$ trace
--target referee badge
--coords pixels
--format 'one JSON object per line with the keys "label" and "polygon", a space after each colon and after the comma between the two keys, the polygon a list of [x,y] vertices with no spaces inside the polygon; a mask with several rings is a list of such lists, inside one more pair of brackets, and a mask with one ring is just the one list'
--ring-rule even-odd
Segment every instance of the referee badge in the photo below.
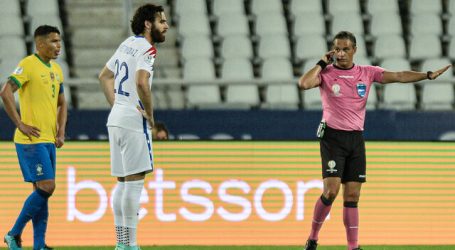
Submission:
{"label": "referee badge", "polygon": [[357,86],[357,91],[358,95],[362,98],[365,97],[366,93],[366,85],[363,83],[358,83]]}

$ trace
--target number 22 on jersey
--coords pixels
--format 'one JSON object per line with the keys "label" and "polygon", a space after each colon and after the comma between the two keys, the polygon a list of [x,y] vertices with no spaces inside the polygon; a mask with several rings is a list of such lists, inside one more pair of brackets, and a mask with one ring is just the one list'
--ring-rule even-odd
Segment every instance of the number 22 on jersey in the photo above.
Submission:
{"label": "number 22 on jersey", "polygon": [[115,65],[116,71],[114,76],[114,80],[117,80],[118,75],[119,76],[120,72],[123,76],[120,80],[118,90],[116,89],[114,89],[114,93],[116,93],[120,95],[123,95],[128,97],[131,94],[123,90],[123,84],[128,78],[128,73],[129,73],[128,69],[128,65],[124,62],[120,63],[119,60],[117,60],[115,61]]}

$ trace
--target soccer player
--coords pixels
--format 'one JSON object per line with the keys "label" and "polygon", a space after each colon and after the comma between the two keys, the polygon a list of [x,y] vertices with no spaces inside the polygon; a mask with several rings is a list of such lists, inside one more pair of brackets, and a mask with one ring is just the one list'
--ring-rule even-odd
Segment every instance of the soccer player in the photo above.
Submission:
{"label": "soccer player", "polygon": [[[26,57],[20,61],[17,67],[2,88],[0,94],[3,100],[6,112],[17,128],[15,132],[14,139],[19,162],[24,180],[33,184],[33,192],[28,196],[18,217],[12,229],[3,238],[9,249],[21,249],[21,235],[27,223],[32,219],[34,235],[34,249],[52,249],[45,244],[45,237],[49,213],[48,208],[48,199],[53,194],[55,187],[56,155],[56,148],[63,147],[67,115],[67,106],[64,95],[63,80],[63,74],[61,68],[53,59],[57,58],[61,49],[61,39],[59,30],[52,26],[44,25],[38,27],[34,33],[34,37],[37,53]],[[19,95],[20,113],[16,110],[14,94],[17,90]]]}
{"label": "soccer player", "polygon": [[161,122],[157,121],[157,123],[156,121],[152,130],[152,136],[153,140],[168,140],[169,138],[169,132],[167,128],[163,122]]}
{"label": "soccer player", "polygon": [[341,185],[343,185],[343,199],[344,203],[343,218],[347,236],[348,250],[359,249],[358,240],[358,233],[359,221],[358,204],[362,183],[366,181],[366,160],[363,133],[367,98],[373,82],[385,84],[394,82],[411,83],[427,79],[433,80],[446,71],[451,65],[447,66],[436,71],[420,72],[411,71],[391,72],[379,67],[358,65],[354,64],[353,59],[357,48],[355,36],[351,32],[343,31],[336,34],[332,42],[332,50],[325,54],[317,64],[299,79],[299,88],[308,89],[319,87],[321,94],[323,109],[323,116],[317,134],[320,139],[320,149],[322,162],[323,192],[315,205],[311,231],[305,247],[306,250],[313,250],[317,249],[318,234],[326,217],[330,211],[333,202],[337,196]]}
{"label": "soccer player", "polygon": [[157,52],[155,44],[165,42],[165,34],[169,27],[162,7],[151,4],[146,4],[137,9],[131,22],[131,28],[134,34],[122,42],[114,54],[109,60],[99,75],[100,83],[108,102],[112,107],[107,123],[110,144],[111,160],[111,174],[116,177],[118,181],[113,200],[114,219],[117,241],[116,249],[138,249],[136,235],[138,220],[139,200],[143,188],[145,175],[153,171],[152,145],[150,129],[154,126],[153,108],[151,88],[153,73],[153,66]]}

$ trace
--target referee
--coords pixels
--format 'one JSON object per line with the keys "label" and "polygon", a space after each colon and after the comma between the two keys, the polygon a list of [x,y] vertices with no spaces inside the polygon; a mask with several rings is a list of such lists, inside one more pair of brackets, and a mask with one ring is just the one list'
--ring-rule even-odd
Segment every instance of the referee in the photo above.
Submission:
{"label": "referee", "polygon": [[323,116],[316,135],[320,138],[320,148],[322,163],[323,193],[316,203],[313,216],[311,231],[304,250],[313,250],[317,249],[318,234],[326,217],[329,213],[333,202],[336,198],[343,184],[343,219],[346,230],[348,250],[360,250],[358,243],[359,216],[358,205],[362,183],[366,182],[366,163],[365,146],[363,134],[367,100],[370,88],[374,81],[383,84],[396,82],[405,83],[411,83],[429,79],[434,80],[452,66],[450,65],[435,71],[421,72],[410,71],[390,72],[380,67],[354,64],[353,59],[356,52],[356,38],[351,32],[341,31],[333,38],[331,51],[327,52],[316,65],[299,78],[299,87],[305,90],[319,87],[322,100]]}

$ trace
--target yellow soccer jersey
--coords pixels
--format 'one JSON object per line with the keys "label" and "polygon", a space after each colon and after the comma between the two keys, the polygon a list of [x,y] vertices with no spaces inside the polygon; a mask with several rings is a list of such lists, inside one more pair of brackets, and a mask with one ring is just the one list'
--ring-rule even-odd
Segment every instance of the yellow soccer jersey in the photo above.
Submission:
{"label": "yellow soccer jersey", "polygon": [[40,138],[32,137],[32,141],[16,128],[14,139],[14,143],[29,144],[42,143],[46,142],[54,144],[57,131],[57,103],[61,85],[63,82],[63,74],[60,66],[55,62],[51,60],[49,63],[45,63],[36,53],[21,60],[18,66],[9,78],[19,86],[18,95],[19,95],[20,113],[22,122],[28,125],[34,126],[40,129]]}

